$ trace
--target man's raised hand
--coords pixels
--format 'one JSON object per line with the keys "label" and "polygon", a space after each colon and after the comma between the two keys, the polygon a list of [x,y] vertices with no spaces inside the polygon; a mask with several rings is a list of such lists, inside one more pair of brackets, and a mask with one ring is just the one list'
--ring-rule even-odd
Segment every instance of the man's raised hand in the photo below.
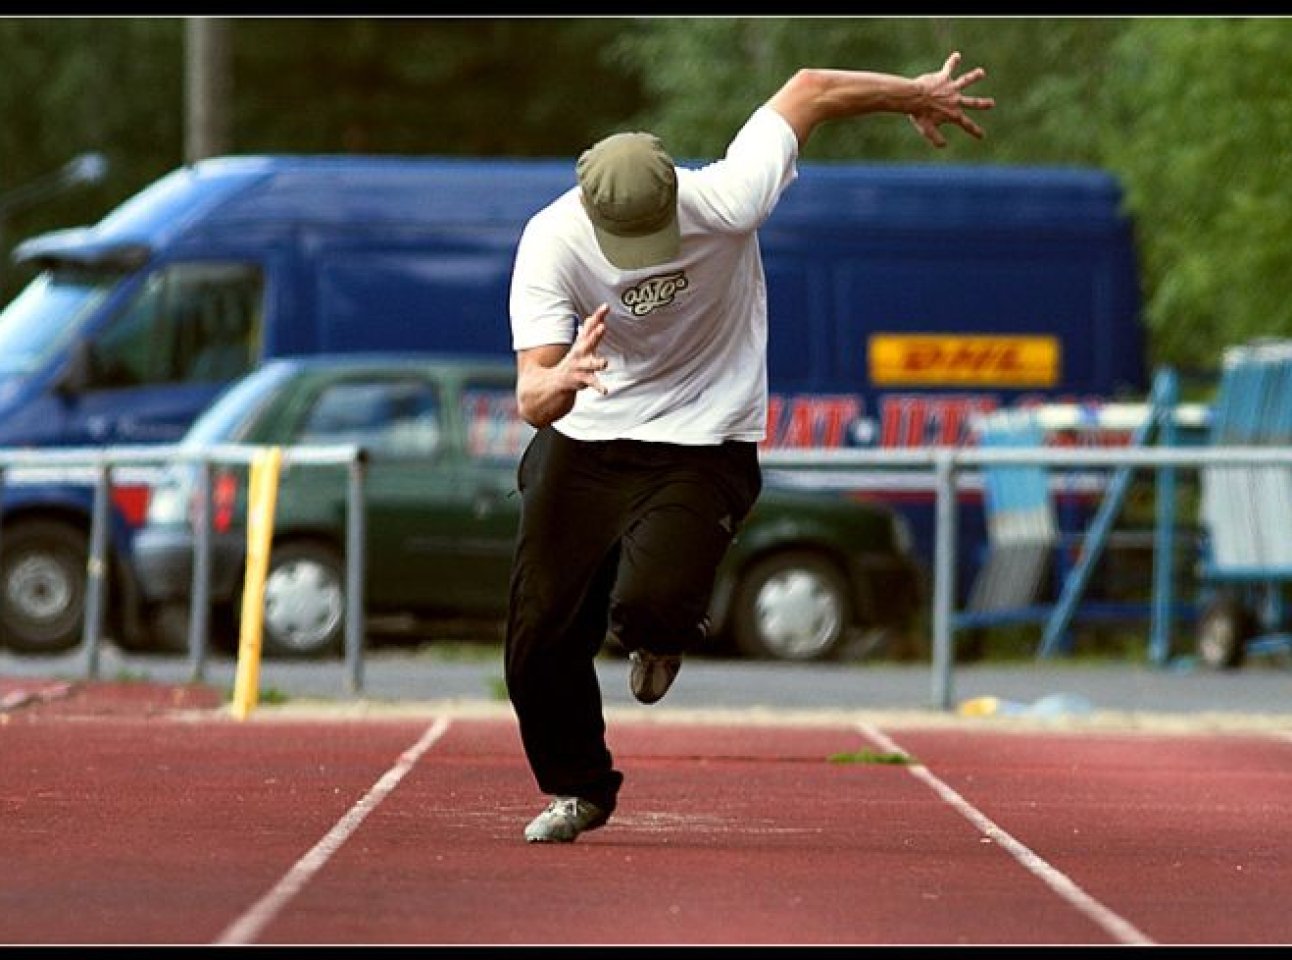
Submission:
{"label": "man's raised hand", "polygon": [[944,148],[948,143],[938,127],[945,123],[953,123],[977,139],[984,139],[985,133],[982,128],[967,115],[966,110],[987,110],[995,106],[994,98],[963,95],[962,90],[987,76],[983,67],[973,68],[959,77],[953,76],[961,61],[960,52],[952,52],[940,70],[919,76],[915,80],[924,87],[928,102],[927,106],[908,114],[910,121],[925,139],[938,148]]}

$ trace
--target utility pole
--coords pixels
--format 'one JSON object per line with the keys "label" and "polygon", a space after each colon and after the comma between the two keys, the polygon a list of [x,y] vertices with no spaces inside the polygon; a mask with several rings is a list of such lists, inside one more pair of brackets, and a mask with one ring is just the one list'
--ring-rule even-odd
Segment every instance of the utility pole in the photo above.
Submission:
{"label": "utility pole", "polygon": [[228,152],[230,148],[229,121],[231,90],[229,23],[227,19],[198,17],[186,18],[185,47],[186,71],[186,102],[185,163],[190,164],[202,159]]}

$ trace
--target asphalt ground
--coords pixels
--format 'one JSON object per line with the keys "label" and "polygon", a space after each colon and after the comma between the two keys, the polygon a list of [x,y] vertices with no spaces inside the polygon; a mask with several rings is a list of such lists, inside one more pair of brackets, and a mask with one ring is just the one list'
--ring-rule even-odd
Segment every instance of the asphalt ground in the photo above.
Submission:
{"label": "asphalt ground", "polygon": [[[1165,666],[1126,662],[1050,659],[957,664],[950,675],[950,707],[937,703],[938,681],[930,664],[883,661],[796,664],[729,659],[690,658],[665,701],[648,708],[635,703],[627,689],[627,663],[621,656],[605,655],[597,662],[607,712],[796,714],[874,712],[905,714],[933,722],[959,719],[976,722],[1010,719],[1064,720],[1106,725],[1187,724],[1212,728],[1292,727],[1292,667],[1286,657],[1262,657],[1234,670],[1214,671],[1184,660]],[[358,679],[342,660],[297,663],[273,660],[261,662],[258,706],[350,710],[392,710],[433,703],[506,713],[500,653],[496,645],[454,645],[452,657],[432,644],[418,648],[383,646],[366,653]],[[201,683],[229,695],[233,691],[237,664],[232,655],[213,655],[196,670],[188,657],[130,654],[105,643],[91,673],[83,650],[55,656],[20,655],[0,649],[0,695],[36,682],[140,681],[164,684]]]}

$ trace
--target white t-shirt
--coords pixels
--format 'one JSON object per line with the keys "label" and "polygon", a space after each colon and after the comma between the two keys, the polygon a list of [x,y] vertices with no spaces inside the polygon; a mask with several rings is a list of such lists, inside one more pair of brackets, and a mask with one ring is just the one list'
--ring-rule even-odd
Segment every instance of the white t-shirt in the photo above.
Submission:
{"label": "white t-shirt", "polygon": [[599,352],[609,363],[598,376],[609,392],[604,396],[589,388],[578,391],[573,409],[553,425],[565,435],[582,440],[632,439],[696,445],[735,440],[758,441],[764,438],[767,401],[767,307],[765,282],[756,233],[797,173],[798,140],[787,122],[769,106],[755,111],[728,147],[725,157],[698,169],[678,168],[678,212],[681,244],[677,259],[654,267],[623,272],[602,257],[576,186],[530,218],[519,241],[509,295],[513,349],[573,343],[578,325],[603,302],[610,307]]}

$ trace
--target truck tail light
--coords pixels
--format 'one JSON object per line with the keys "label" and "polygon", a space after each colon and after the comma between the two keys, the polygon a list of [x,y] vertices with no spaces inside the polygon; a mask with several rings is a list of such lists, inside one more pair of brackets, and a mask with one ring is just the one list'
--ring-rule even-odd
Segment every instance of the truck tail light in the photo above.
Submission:
{"label": "truck tail light", "polygon": [[223,533],[229,530],[233,522],[238,490],[238,479],[234,471],[222,470],[215,474],[212,493],[213,520],[212,525],[216,532]]}
{"label": "truck tail light", "polygon": [[[211,528],[213,532],[220,533],[228,532],[233,522],[238,489],[238,479],[233,472],[224,468],[213,475],[211,495],[212,519]],[[189,496],[188,516],[190,527],[196,530],[201,518],[201,509],[199,491],[194,489]]]}

